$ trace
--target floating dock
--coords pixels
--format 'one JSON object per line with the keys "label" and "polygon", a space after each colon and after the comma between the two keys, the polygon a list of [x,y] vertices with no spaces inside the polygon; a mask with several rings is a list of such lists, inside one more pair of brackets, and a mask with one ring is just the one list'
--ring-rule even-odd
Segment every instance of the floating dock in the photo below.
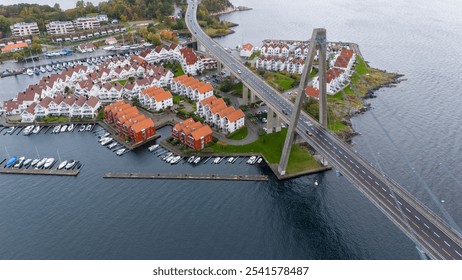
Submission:
{"label": "floating dock", "polygon": [[239,175],[217,174],[173,174],[151,173],[106,173],[102,178],[127,179],[163,179],[186,180],[214,180],[237,181],[268,181],[269,177],[265,175]]}
{"label": "floating dock", "polygon": [[66,176],[76,176],[80,173],[80,169],[71,170],[67,170],[45,169],[28,169],[8,168],[0,168],[0,174],[12,174],[33,175],[45,175]]}

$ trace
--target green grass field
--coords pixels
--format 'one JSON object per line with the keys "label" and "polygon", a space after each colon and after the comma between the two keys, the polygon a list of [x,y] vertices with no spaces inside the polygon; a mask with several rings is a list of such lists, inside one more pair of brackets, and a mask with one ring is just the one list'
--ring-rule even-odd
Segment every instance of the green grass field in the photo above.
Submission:
{"label": "green grass field", "polygon": [[248,128],[244,126],[244,127],[241,128],[228,135],[227,134],[227,138],[234,140],[241,140],[246,138],[248,134]]}

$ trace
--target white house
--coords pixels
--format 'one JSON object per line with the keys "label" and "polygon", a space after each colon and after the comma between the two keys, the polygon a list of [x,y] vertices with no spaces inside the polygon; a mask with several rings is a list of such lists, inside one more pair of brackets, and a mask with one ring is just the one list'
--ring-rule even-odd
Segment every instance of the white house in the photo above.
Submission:
{"label": "white house", "polygon": [[248,43],[244,44],[246,45],[243,45],[240,51],[240,56],[242,57],[249,58],[252,54],[254,50],[254,46],[252,44]]}

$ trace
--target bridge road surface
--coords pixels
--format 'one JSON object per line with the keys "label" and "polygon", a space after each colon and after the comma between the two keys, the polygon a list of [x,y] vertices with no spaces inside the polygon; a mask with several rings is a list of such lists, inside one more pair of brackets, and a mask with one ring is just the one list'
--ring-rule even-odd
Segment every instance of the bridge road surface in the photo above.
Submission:
{"label": "bridge road surface", "polygon": [[[398,184],[379,172],[364,159],[353,151],[332,133],[319,125],[318,123],[302,111],[297,126],[297,133],[314,148],[320,153],[337,169],[346,177],[375,205],[428,255],[431,259],[455,259],[462,260],[462,239],[461,235]],[[259,98],[275,111],[286,123],[290,124],[289,117],[292,113],[293,105],[230,54],[204,33],[197,22],[196,16],[198,1],[189,0],[185,18],[186,24],[194,37],[223,64],[250,89],[258,94]]]}

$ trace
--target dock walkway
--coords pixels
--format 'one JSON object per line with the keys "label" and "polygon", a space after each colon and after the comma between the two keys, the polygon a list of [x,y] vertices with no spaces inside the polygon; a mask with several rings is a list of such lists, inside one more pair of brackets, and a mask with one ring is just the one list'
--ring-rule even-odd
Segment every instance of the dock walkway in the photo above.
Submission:
{"label": "dock walkway", "polygon": [[0,168],[0,174],[12,174],[33,175],[45,175],[66,176],[76,176],[80,173],[80,169],[71,170],[67,170],[45,169],[28,169],[8,168]]}
{"label": "dock walkway", "polygon": [[268,176],[264,175],[240,175],[218,174],[173,174],[151,173],[106,173],[102,178],[127,179],[157,179],[194,180],[215,180],[238,181],[267,181],[269,180]]}

